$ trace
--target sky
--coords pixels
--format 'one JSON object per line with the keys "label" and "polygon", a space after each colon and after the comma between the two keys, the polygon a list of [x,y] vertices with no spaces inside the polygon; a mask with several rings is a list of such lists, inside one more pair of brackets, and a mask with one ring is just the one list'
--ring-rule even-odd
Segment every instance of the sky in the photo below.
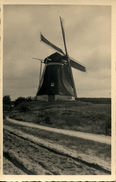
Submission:
{"label": "sky", "polygon": [[73,58],[79,62],[86,67],[87,72],[82,72],[78,70],[72,68],[76,89],[78,97],[111,97],[111,6],[85,5],[5,5],[3,15],[3,95],[10,95],[11,99],[14,100],[18,97],[26,97],[30,96],[34,97],[36,95],[39,83],[40,60],[32,59],[33,57],[43,59],[50,55],[56,51],[40,41],[40,32],[50,41],[60,48],[64,51],[64,48],[60,25],[59,16],[60,16],[64,19],[64,23],[66,40],[67,48],[69,56]]}

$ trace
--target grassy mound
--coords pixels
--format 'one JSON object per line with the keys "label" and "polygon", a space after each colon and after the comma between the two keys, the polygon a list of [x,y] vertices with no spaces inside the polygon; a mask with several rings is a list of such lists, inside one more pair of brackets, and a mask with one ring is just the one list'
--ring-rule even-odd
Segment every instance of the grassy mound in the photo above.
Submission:
{"label": "grassy mound", "polygon": [[13,109],[9,114],[11,118],[27,122],[31,122],[52,127],[59,128],[74,130],[92,133],[100,134],[111,135],[111,105],[109,104],[95,104],[93,103],[76,100],[74,101],[58,101],[51,103],[50,103],[43,101],[37,101],[23,102],[15,107]]}

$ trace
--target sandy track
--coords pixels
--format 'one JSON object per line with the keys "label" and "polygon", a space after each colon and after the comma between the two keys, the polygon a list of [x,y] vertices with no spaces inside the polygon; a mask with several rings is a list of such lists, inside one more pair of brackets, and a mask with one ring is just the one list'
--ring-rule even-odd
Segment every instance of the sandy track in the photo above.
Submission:
{"label": "sandy track", "polygon": [[26,122],[14,120],[15,119],[11,119],[7,117],[6,118],[7,120],[12,123],[19,124],[23,126],[26,126],[40,129],[44,130],[58,133],[70,136],[72,136],[85,139],[88,140],[96,141],[97,142],[104,143],[110,145],[111,145],[111,138],[110,136],[100,135],[87,133],[74,131],[70,130],[58,129],[45,126],[38,125],[33,123]]}
{"label": "sandy track", "polygon": [[[105,161],[100,159],[99,161],[99,158],[94,156],[95,157],[89,156],[88,158],[88,155],[80,153],[80,154],[75,151],[58,144],[56,144],[51,141],[46,141],[37,137],[33,136],[29,134],[27,134],[21,131],[8,126],[4,126],[4,130],[8,132],[12,135],[14,135],[20,137],[21,139],[29,141],[34,143],[40,146],[48,149],[55,153],[55,154],[59,154],[68,158],[71,158],[71,160],[75,160],[82,163],[84,165],[86,165],[91,168],[91,167],[97,169],[98,171],[98,169],[104,173],[109,174],[110,172],[110,168],[111,168],[110,164],[109,164]],[[61,171],[60,172],[61,174]]]}
{"label": "sandy track", "polygon": [[29,173],[24,172],[22,168],[23,167],[19,165],[17,161],[11,159],[13,158],[10,158],[9,153],[8,153],[4,151],[4,159],[3,157],[4,164],[3,168],[4,174],[9,174],[7,173],[12,174],[14,173],[18,175],[24,175]]}

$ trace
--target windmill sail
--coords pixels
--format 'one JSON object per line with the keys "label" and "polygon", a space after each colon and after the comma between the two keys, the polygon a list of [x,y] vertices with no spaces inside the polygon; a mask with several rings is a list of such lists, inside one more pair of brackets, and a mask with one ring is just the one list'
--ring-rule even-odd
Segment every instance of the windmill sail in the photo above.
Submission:
{"label": "windmill sail", "polygon": [[62,33],[64,45],[66,54],[68,57],[68,54],[66,44],[65,35],[63,23],[63,20],[60,16],[60,20]]}
{"label": "windmill sail", "polygon": [[[59,52],[64,55],[64,52],[58,47],[53,44],[49,41],[40,33],[41,42],[42,40],[43,42],[51,47]],[[86,71],[86,68],[82,65],[73,59],[69,57],[71,66],[72,67],[81,71]],[[66,46],[66,40],[64,44],[65,44],[65,48]],[[63,31],[64,33],[64,28]],[[67,47],[66,50],[67,52]]]}
{"label": "windmill sail", "polygon": [[74,81],[71,67],[70,60],[69,56],[68,55],[66,44],[65,34],[64,30],[63,21],[61,20],[63,20],[60,16],[60,21],[62,33],[64,45],[67,59],[68,61],[69,68],[69,72],[71,76],[72,85],[74,90],[74,94],[76,98],[77,96],[77,95]]}
{"label": "windmill sail", "polygon": [[53,44],[49,41],[40,33],[40,40],[44,42],[45,43],[59,52],[64,55],[64,52],[58,47]]}
{"label": "windmill sail", "polygon": [[86,72],[86,70],[85,66],[84,66],[81,64],[77,62],[71,58],[70,57],[70,61],[71,67],[72,67],[81,71]]}

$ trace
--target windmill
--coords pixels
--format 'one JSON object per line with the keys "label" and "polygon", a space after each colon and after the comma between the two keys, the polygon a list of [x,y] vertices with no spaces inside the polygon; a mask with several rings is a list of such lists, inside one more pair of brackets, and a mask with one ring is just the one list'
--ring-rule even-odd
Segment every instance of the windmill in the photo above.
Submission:
{"label": "windmill", "polygon": [[65,52],[65,53],[58,47],[53,44],[49,41],[40,33],[40,38],[43,42],[51,47],[57,51],[46,58],[44,60],[45,67],[41,76],[37,93],[37,99],[41,99],[43,97],[47,99],[49,101],[54,101],[58,99],[64,99],[62,100],[69,99],[73,99],[77,98],[76,90],[72,72],[72,67],[81,71],[86,72],[86,68],[82,65],[73,59],[69,57],[67,50],[65,35],[62,18],[60,16],[60,20],[62,35],[64,44]]}

